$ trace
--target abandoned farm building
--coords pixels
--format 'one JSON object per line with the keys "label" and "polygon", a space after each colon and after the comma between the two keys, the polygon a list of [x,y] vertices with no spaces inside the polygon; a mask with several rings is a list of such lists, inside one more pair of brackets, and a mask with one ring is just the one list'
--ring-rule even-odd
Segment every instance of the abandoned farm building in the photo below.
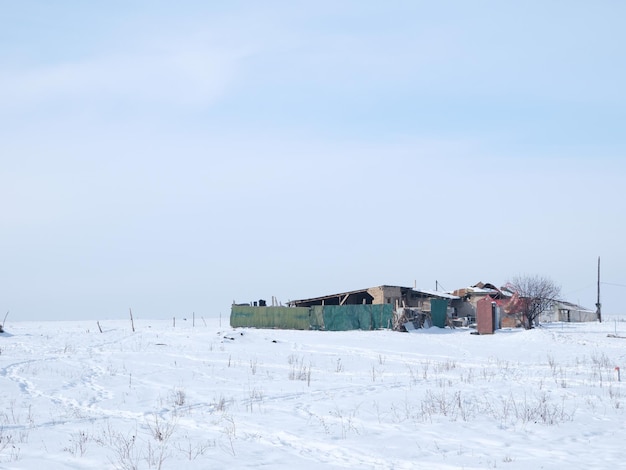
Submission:
{"label": "abandoned farm building", "polygon": [[289,302],[289,306],[296,307],[308,307],[316,305],[326,305],[391,304],[394,308],[401,307],[415,307],[429,310],[431,298],[450,299],[455,299],[459,297],[442,292],[419,290],[407,287],[384,285],[380,286],[347,292],[300,300],[294,300]]}
{"label": "abandoned farm building", "polygon": [[474,323],[477,319],[477,313],[480,303],[484,301],[495,303],[498,308],[498,327],[507,328],[521,326],[520,316],[515,312],[509,312],[508,307],[513,297],[513,293],[505,288],[498,288],[493,284],[480,282],[472,286],[453,291],[453,294],[460,297],[461,301],[455,303],[455,316],[463,318],[467,318],[469,323]]}
{"label": "abandoned farm building", "polygon": [[[473,286],[456,290],[451,293],[399,286],[385,285],[297,300],[288,301],[288,306],[278,305],[273,298],[271,307],[263,300],[242,304],[232,303],[230,322],[232,327],[240,327],[343,331],[352,330],[392,329],[402,331],[431,326],[467,326],[476,324],[479,334],[491,333],[500,328],[512,328],[521,326],[523,320],[518,296],[507,286],[499,288],[490,283],[479,282]],[[554,302],[552,309],[542,313],[540,322],[573,322],[596,321],[596,312],[566,301]]]}
{"label": "abandoned farm building", "polygon": [[398,286],[383,285],[375,287],[304,299],[290,301],[287,307],[277,306],[267,306],[263,300],[249,304],[233,304],[231,311],[231,326],[238,327],[339,330],[397,328],[399,319],[410,321],[417,316],[433,316],[433,324],[441,327],[445,326],[450,308],[450,302],[460,298],[443,292],[420,290]]}
{"label": "abandoned farm building", "polygon": [[597,312],[576,304],[564,301],[559,301],[554,303],[551,310],[544,312],[540,315],[540,322],[546,323],[553,322],[589,322],[597,320]]}

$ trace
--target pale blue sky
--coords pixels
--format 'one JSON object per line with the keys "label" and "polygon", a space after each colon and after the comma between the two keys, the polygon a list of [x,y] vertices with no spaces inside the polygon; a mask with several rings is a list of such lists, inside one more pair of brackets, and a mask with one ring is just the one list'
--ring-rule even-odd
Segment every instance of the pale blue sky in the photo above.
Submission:
{"label": "pale blue sky", "polygon": [[10,319],[102,319],[126,316],[130,306],[138,317],[228,316],[231,303],[276,297],[282,301],[386,284],[434,288],[436,280],[449,291],[485,280],[499,285],[519,274],[540,274],[557,281],[568,300],[594,307],[597,256],[602,256],[604,312],[625,314],[626,276],[624,186],[626,175],[626,62],[624,57],[626,4],[620,1],[478,1],[156,2],[0,1],[0,245],[0,309],[12,311]]}

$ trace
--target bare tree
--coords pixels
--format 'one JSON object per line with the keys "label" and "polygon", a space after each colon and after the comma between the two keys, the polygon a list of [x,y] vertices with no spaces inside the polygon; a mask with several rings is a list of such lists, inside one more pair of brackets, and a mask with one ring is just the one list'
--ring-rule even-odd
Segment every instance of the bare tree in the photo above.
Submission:
{"label": "bare tree", "polygon": [[530,329],[537,324],[539,315],[545,311],[549,310],[560,297],[561,288],[548,278],[536,275],[533,276],[525,275],[523,276],[517,276],[507,283],[506,287],[514,293],[514,306],[517,311],[523,315],[525,328]]}

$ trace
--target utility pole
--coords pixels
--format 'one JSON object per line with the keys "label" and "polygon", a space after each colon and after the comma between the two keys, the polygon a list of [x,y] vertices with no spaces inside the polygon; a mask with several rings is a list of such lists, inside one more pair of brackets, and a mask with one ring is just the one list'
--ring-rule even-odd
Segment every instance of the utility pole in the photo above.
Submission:
{"label": "utility pole", "polygon": [[598,266],[597,287],[597,298],[596,309],[597,318],[600,323],[602,322],[601,312],[600,291],[600,257],[598,257]]}

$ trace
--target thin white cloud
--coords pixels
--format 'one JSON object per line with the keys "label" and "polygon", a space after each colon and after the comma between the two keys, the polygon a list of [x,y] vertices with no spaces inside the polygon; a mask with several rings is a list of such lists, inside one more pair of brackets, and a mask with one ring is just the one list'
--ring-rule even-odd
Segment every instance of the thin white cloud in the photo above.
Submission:
{"label": "thin white cloud", "polygon": [[241,53],[218,50],[207,45],[182,42],[174,47],[129,52],[125,54],[102,56],[86,60],[3,71],[0,81],[0,102],[5,106],[23,107],[43,105],[60,101],[70,105],[74,101],[91,103],[101,101],[119,100],[181,106],[205,106],[221,96],[227,90]]}

